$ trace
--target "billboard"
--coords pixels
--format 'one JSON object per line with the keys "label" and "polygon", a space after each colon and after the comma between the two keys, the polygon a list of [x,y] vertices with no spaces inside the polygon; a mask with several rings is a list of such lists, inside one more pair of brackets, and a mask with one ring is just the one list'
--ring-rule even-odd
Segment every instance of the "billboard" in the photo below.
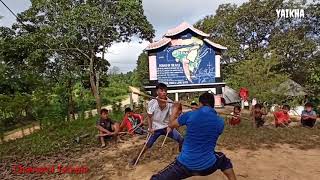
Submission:
{"label": "billboard", "polygon": [[160,51],[157,52],[155,56],[149,58],[150,72],[152,79],[157,80],[168,85],[185,85],[200,84],[215,83],[215,52],[213,48],[200,39],[191,35],[192,34],[188,34],[183,37],[179,39],[175,39],[171,40],[171,44]]}

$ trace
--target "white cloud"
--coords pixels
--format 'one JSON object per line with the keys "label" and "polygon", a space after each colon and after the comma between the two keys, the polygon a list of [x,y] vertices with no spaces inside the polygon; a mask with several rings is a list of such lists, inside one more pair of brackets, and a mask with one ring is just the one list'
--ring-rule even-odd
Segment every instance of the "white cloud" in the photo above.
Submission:
{"label": "white cloud", "polygon": [[149,0],[143,0],[143,6],[145,14],[149,20],[156,30],[157,37],[161,37],[165,33],[167,29],[173,28],[178,25],[184,21],[189,22],[191,25],[204,17],[208,15],[214,14],[216,10],[220,4],[229,3],[241,4],[249,0],[225,0],[221,1],[209,0],[198,0],[196,1],[192,0],[186,1],[188,0],[163,0],[159,1]]}
{"label": "white cloud", "polygon": [[[4,3],[16,14],[20,13],[20,12],[24,11],[29,8],[30,5],[31,7],[31,2],[28,0],[3,0]],[[0,21],[0,26],[5,26],[9,27],[14,23],[16,22],[16,19],[5,6],[1,3],[0,4],[0,16],[4,16],[3,17]]]}
{"label": "white cloud", "polygon": [[137,40],[129,43],[119,43],[115,44],[108,49],[108,53],[106,54],[105,59],[106,59],[110,62],[111,66],[115,66],[119,67],[121,72],[125,72],[132,71],[136,66],[137,59],[140,54],[146,47],[149,43],[150,42],[142,41],[140,44]]}

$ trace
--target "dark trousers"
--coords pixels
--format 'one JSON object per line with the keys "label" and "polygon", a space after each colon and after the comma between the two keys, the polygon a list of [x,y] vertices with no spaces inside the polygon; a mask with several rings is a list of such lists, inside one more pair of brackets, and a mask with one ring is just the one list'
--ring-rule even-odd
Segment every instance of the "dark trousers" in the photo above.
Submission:
{"label": "dark trousers", "polygon": [[216,152],[216,156],[217,160],[213,166],[207,169],[199,171],[191,170],[186,167],[177,160],[176,160],[170,164],[165,168],[156,174],[151,177],[151,180],[176,180],[185,179],[192,176],[206,176],[211,174],[215,172],[215,171],[219,169],[222,171],[233,168],[231,161],[224,154],[220,152]]}
{"label": "dark trousers", "polygon": [[262,127],[264,125],[265,121],[262,117],[260,118],[255,118],[255,123],[257,128]]}
{"label": "dark trousers", "polygon": [[307,127],[314,127],[316,120],[314,119],[309,119],[311,118],[303,120],[301,118],[301,122],[302,126]]}
{"label": "dark trousers", "polygon": [[[154,143],[161,135],[165,136],[167,131],[166,129],[168,128],[164,128],[162,129],[155,130],[154,134],[150,137],[149,141],[148,141],[146,146],[149,148],[151,148]],[[183,141],[183,139],[179,132],[175,129],[173,129],[168,135],[169,138],[173,139],[178,142],[180,147],[178,148],[181,148]]]}

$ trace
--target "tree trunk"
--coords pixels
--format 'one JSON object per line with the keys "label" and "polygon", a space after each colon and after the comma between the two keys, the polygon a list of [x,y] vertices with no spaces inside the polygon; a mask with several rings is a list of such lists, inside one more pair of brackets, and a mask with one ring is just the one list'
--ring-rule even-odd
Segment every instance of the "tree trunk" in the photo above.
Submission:
{"label": "tree trunk", "polygon": [[[67,87],[68,89],[68,119],[70,115],[71,116],[71,120],[75,120],[75,110],[73,98],[73,93],[72,95],[73,87],[72,89],[73,85],[71,79],[70,80],[69,78]],[[68,120],[70,120],[69,118]]]}
{"label": "tree trunk", "polygon": [[94,65],[94,58],[92,57],[91,56],[89,68],[90,70],[90,79],[91,89],[96,101],[96,103],[97,113],[100,114],[101,106],[101,99],[99,91],[99,71],[95,72]]}

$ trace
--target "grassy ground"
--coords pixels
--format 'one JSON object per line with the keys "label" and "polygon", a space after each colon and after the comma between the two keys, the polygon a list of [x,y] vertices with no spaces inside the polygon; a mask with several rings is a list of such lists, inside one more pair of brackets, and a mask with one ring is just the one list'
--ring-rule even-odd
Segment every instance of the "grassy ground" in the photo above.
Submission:
{"label": "grassy ground", "polygon": [[[2,158],[23,157],[53,154],[55,153],[66,152],[71,153],[85,147],[94,146],[96,143],[95,139],[95,135],[97,132],[94,127],[95,122],[96,118],[90,118],[92,119],[79,120],[63,124],[61,127],[57,127],[39,131],[20,139],[14,141],[10,141],[0,145],[0,157]],[[89,134],[89,136],[85,138],[81,139],[80,143],[76,143],[74,140],[75,138],[85,134]]]}
{"label": "grassy ground", "polygon": [[[37,132],[20,139],[15,140],[0,144],[0,160],[3,159],[15,157],[41,156],[45,156],[50,154],[54,154],[63,153],[72,154],[75,152],[81,152],[84,148],[89,147],[95,147],[98,145],[98,141],[95,136],[97,133],[95,126],[96,121],[99,117],[93,117],[88,119],[82,120],[77,120],[70,122],[66,122],[58,127],[54,127],[47,129],[41,130]],[[111,119],[121,120],[122,114],[120,113],[113,113],[109,115]],[[75,142],[76,138],[87,134],[87,137],[81,138],[79,143]]]}
{"label": "grassy ground", "polygon": [[[320,129],[319,125],[313,129],[300,127],[284,128],[275,128],[272,126],[260,128],[253,128],[252,121],[247,119],[243,119],[240,125],[235,127],[231,127],[228,125],[225,126],[224,132],[220,138],[218,144],[224,147],[229,149],[242,148],[254,149],[261,148],[270,148],[277,144],[290,144],[302,149],[320,148],[320,144],[318,143],[320,139]],[[248,114],[243,116],[248,118]]]}

